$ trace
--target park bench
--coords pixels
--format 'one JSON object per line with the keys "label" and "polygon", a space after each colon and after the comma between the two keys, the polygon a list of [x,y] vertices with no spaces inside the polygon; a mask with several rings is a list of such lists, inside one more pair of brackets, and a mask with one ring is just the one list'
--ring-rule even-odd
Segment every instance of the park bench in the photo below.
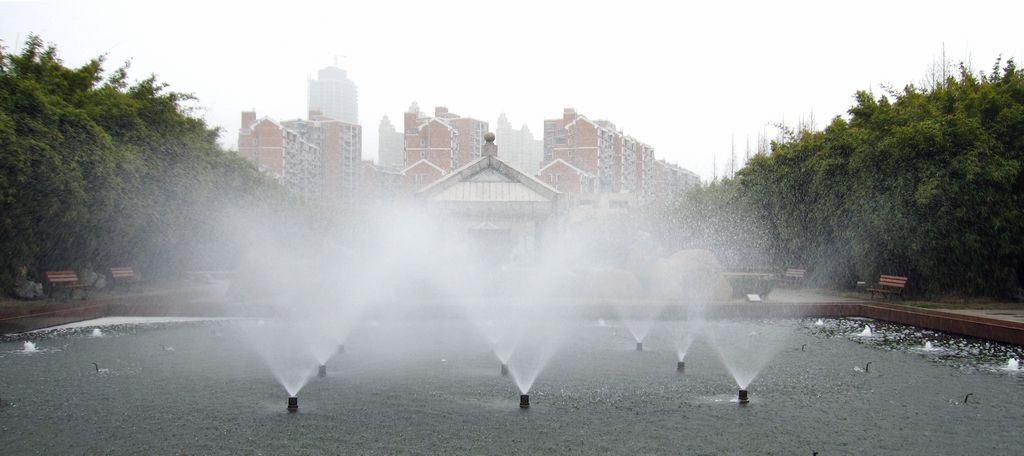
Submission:
{"label": "park bench", "polygon": [[110,269],[112,284],[121,284],[128,288],[132,285],[139,283],[139,277],[131,266],[123,266],[121,267],[111,267]]}
{"label": "park bench", "polygon": [[68,289],[68,299],[72,299],[73,295],[75,289],[82,289],[83,293],[82,300],[86,299],[89,286],[80,282],[77,273],[73,270],[64,270],[60,271],[46,271],[47,282],[49,283],[49,296],[51,299],[56,288]]}
{"label": "park bench", "polygon": [[794,286],[802,282],[806,273],[806,269],[791,268],[787,268],[783,274],[782,278],[784,282]]}
{"label": "park bench", "polygon": [[865,290],[869,292],[872,298],[876,296],[890,298],[894,296],[899,296],[902,300],[902,294],[907,282],[907,277],[886,275],[881,275],[877,284],[873,287]]}

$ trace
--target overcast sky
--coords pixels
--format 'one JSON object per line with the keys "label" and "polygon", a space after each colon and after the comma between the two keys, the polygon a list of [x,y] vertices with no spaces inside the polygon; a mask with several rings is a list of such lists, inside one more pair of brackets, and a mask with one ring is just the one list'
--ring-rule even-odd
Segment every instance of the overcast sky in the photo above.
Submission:
{"label": "overcast sky", "polygon": [[655,147],[656,155],[710,178],[715,155],[720,170],[725,166],[733,136],[742,157],[748,136],[753,148],[759,132],[780,121],[792,124],[813,112],[819,128],[850,107],[855,90],[919,83],[944,50],[951,61],[970,59],[976,69],[988,71],[998,56],[1021,58],[1024,40],[1020,27],[1024,2],[902,2],[898,1],[704,2],[700,5],[661,1],[414,1],[261,2],[179,1],[157,2],[63,1],[15,2],[0,0],[0,37],[8,51],[18,50],[30,32],[57,46],[66,64],[75,66],[106,53],[108,71],[131,59],[131,77],[140,79],[154,73],[174,90],[196,94],[208,123],[223,128],[221,143],[235,149],[240,110],[254,109],[279,120],[305,116],[307,78],[336,58],[359,87],[359,117],[364,129],[363,157],[376,159],[378,123],[386,113],[397,126],[412,100],[429,113],[440,104],[459,114],[489,121],[493,132],[498,114],[504,111],[514,125],[527,124],[539,140],[544,119],[560,117],[564,107],[574,107],[587,117],[609,119],[625,132]]}

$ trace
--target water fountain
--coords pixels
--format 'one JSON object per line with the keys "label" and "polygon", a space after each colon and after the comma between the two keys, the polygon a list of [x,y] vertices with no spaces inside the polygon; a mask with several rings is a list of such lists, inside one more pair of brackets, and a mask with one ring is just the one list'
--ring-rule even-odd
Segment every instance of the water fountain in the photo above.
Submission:
{"label": "water fountain", "polygon": [[91,337],[102,337],[103,335],[103,333],[100,328],[94,328],[91,333]]}
{"label": "water fountain", "polygon": [[778,351],[785,345],[790,333],[782,328],[764,324],[758,325],[754,331],[748,326],[735,323],[717,321],[708,323],[705,332],[709,341],[721,360],[728,370],[739,388],[741,397],[746,397],[748,386],[768,364]]}
{"label": "water fountain", "polygon": [[501,375],[506,377],[509,373],[509,362],[519,343],[520,334],[511,334],[506,332],[491,345],[491,353],[497,358],[501,365]]}
{"label": "water fountain", "polygon": [[1020,369],[1020,363],[1018,359],[1016,358],[1010,358],[1007,362],[1005,370],[1016,371]]}
{"label": "water fountain", "polygon": [[521,394],[521,402],[525,396],[525,404],[529,406],[528,396],[536,379],[554,355],[563,333],[563,328],[549,321],[520,320],[515,328],[515,333],[520,334],[519,343],[514,347],[514,351],[507,361],[508,371]]}
{"label": "water fountain", "polygon": [[292,321],[286,320],[276,320],[253,324],[243,321],[238,323],[241,332],[270,369],[274,376],[290,397],[294,397],[306,384],[314,372],[322,365],[307,344],[305,338],[292,336],[301,332],[304,328]]}
{"label": "water fountain", "polygon": [[648,304],[634,304],[628,305],[620,306],[620,312],[623,316],[622,322],[634,339],[636,351],[643,351],[643,343],[649,333],[654,326],[660,313],[660,307]]}
{"label": "water fountain", "polygon": [[23,347],[22,351],[25,353],[32,353],[39,352],[35,343],[30,341],[25,341],[23,345]]}
{"label": "water fountain", "polygon": [[863,337],[873,337],[874,333],[871,327],[867,325],[865,325],[863,329],[860,333],[857,333],[858,336]]}
{"label": "water fountain", "polygon": [[677,354],[677,371],[683,372],[685,368],[685,358],[687,353],[695,338],[694,335],[694,331],[691,329],[692,325],[688,325],[684,329],[685,333],[681,338],[677,340],[676,350]]}

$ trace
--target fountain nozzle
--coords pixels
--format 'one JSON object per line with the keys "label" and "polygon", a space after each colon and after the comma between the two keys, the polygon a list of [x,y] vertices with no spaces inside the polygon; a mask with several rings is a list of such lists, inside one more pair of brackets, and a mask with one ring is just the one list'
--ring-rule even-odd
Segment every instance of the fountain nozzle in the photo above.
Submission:
{"label": "fountain nozzle", "polygon": [[526,409],[530,407],[530,402],[529,395],[527,394],[521,394],[520,397],[520,408],[522,409]]}
{"label": "fountain nozzle", "polygon": [[636,351],[643,351],[643,343],[641,342],[637,342],[636,345]]}
{"label": "fountain nozzle", "polygon": [[745,404],[749,403],[748,392],[746,389],[740,389],[738,393],[738,400],[739,404]]}
{"label": "fountain nozzle", "polygon": [[685,362],[681,361],[678,361],[677,364],[677,372],[679,372],[681,373],[685,371]]}
{"label": "fountain nozzle", "polygon": [[298,400],[296,396],[290,396],[288,399],[287,406],[287,410],[290,412],[297,412],[298,408]]}
{"label": "fountain nozzle", "polygon": [[319,368],[318,373],[318,377],[323,378],[327,376],[327,370],[326,365],[320,365]]}
{"label": "fountain nozzle", "polygon": [[509,369],[507,364],[502,362],[500,372],[502,376],[507,376],[509,373]]}

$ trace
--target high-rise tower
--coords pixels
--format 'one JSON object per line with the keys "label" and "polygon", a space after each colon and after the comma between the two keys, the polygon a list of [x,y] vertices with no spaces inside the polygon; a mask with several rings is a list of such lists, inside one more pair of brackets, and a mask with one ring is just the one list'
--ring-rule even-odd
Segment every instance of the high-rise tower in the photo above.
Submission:
{"label": "high-rise tower", "polygon": [[358,124],[358,90],[354,82],[349,79],[345,70],[334,66],[329,66],[318,71],[318,78],[309,80],[308,101],[308,111],[317,111],[329,118],[352,124]]}

